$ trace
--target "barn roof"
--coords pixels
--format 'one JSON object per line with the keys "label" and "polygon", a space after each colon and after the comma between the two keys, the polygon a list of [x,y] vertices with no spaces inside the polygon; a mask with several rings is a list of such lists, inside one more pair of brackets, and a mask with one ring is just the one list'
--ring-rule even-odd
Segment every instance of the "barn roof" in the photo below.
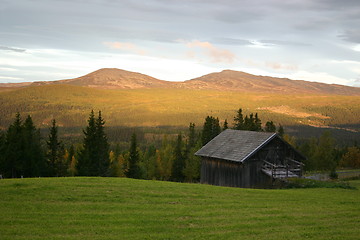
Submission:
{"label": "barn roof", "polygon": [[229,160],[230,161],[243,162],[257,152],[261,147],[265,145],[270,141],[278,135],[276,133],[262,132],[235,130],[227,129],[221,133],[196,152],[195,155],[199,156],[206,157]]}

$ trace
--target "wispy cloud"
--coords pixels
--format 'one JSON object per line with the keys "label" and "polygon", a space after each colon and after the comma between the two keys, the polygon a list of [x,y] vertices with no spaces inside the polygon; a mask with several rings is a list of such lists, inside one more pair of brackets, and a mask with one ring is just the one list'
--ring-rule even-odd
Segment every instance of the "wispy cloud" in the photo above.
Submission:
{"label": "wispy cloud", "polygon": [[[211,61],[219,63],[222,62],[230,63],[234,62],[235,58],[235,54],[225,49],[221,49],[216,47],[212,44],[208,42],[203,42],[198,40],[194,40],[194,41],[186,43],[187,48],[196,48],[204,50],[204,54],[210,57]],[[196,53],[192,52],[190,53],[194,54]]]}
{"label": "wispy cloud", "polygon": [[103,42],[104,45],[111,49],[115,49],[127,51],[142,55],[145,55],[146,53],[147,52],[136,45],[132,43],[126,42]]}
{"label": "wispy cloud", "polygon": [[0,50],[8,51],[19,52],[24,52],[27,50],[23,49],[10,47],[2,46],[0,46]]}
{"label": "wispy cloud", "polygon": [[0,79],[9,80],[23,80],[23,78],[13,77],[4,76],[0,76]]}
{"label": "wispy cloud", "polygon": [[278,63],[279,62],[266,62],[266,66],[275,70],[287,70],[294,71],[298,69],[298,67],[294,65]]}

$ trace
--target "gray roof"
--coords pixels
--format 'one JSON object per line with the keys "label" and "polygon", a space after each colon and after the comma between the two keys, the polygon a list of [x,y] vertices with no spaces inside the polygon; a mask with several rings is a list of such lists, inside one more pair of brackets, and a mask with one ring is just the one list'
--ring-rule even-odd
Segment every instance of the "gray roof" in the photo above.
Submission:
{"label": "gray roof", "polygon": [[277,136],[277,133],[261,132],[234,130],[228,129],[222,132],[199,150],[194,154],[198,156],[206,157],[229,160],[230,161],[243,162],[257,152],[261,147],[265,145],[271,140]]}

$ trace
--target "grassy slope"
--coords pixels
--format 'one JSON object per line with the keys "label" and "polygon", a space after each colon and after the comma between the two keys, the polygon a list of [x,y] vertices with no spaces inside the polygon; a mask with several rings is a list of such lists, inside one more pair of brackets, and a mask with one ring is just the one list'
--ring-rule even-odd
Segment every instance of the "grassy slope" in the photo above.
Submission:
{"label": "grassy slope", "polygon": [[[114,178],[44,178],[40,179],[18,179],[0,180],[0,239],[170,239],[264,239],[268,240],[291,239],[358,239],[360,232],[358,225],[360,218],[360,205],[359,190],[329,189],[260,190],[217,187],[197,184],[187,184]],[[354,186],[360,187],[360,181],[353,181]]]}
{"label": "grassy slope", "polygon": [[50,123],[51,118],[56,118],[59,124],[67,126],[84,126],[90,110],[102,110],[108,125],[147,126],[169,125],[178,126],[187,126],[190,121],[201,125],[205,116],[210,115],[218,116],[222,120],[227,119],[231,122],[236,110],[240,107],[244,108],[245,113],[258,112],[264,122],[270,119],[278,123],[291,125],[296,124],[330,125],[337,124],[359,124],[360,108],[360,96],[344,96],[330,95],[326,96],[308,95],[282,95],[251,93],[225,91],[170,89],[105,90],[95,89],[65,85],[48,85],[50,86],[31,87],[10,91],[0,92],[0,127],[6,127],[13,121],[15,113],[31,114],[37,125]]}

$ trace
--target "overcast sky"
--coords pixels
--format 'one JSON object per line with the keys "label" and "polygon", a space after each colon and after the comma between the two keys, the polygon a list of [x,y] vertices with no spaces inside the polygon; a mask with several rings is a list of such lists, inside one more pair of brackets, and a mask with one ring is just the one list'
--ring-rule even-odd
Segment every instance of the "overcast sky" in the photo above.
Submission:
{"label": "overcast sky", "polygon": [[188,80],[206,74],[227,69],[243,71],[254,74],[356,86],[360,86],[360,0],[184,0],[0,0],[0,82],[16,82],[65,79],[81,76],[101,68],[116,68],[144,73],[163,80],[176,81]]}

